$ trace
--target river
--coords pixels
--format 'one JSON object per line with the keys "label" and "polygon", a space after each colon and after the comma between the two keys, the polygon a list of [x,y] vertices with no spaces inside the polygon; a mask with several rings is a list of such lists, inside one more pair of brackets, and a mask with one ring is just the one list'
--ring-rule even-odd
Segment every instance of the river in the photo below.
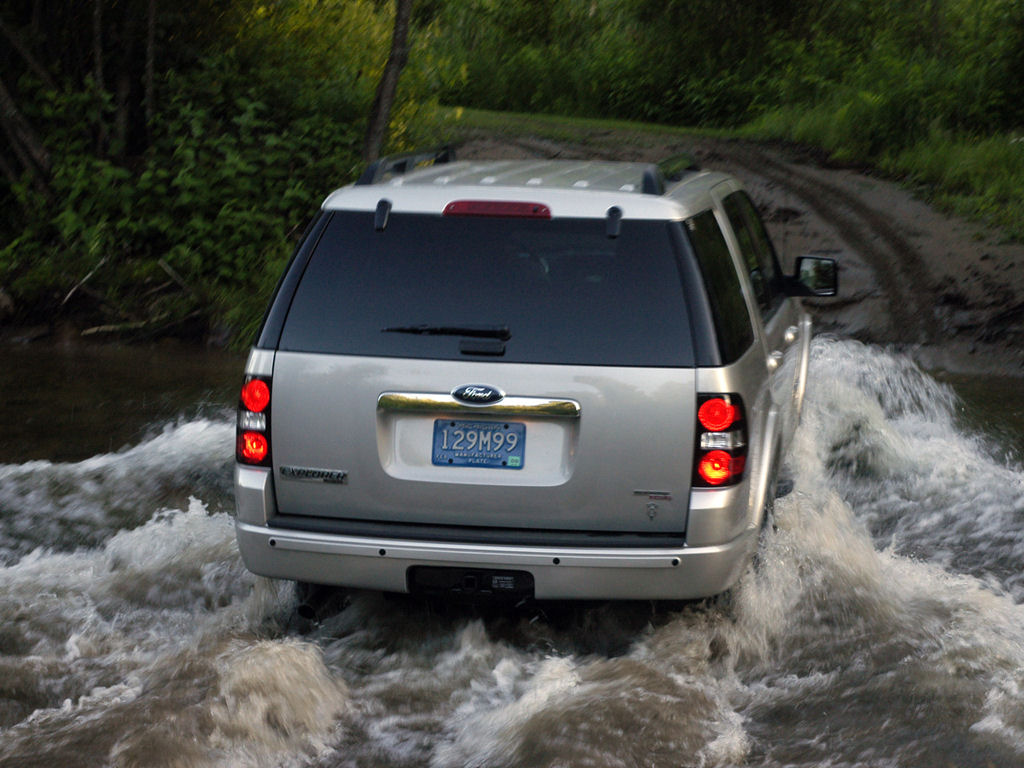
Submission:
{"label": "river", "polygon": [[180,350],[4,350],[0,490],[0,766],[487,766],[684,766],[975,767],[1024,765],[1024,400],[1019,382],[928,375],[898,352],[821,337],[815,341],[805,416],[787,460],[794,490],[776,503],[776,528],[766,536],[760,560],[727,599],[680,606],[633,604],[542,605],[505,613],[441,607],[361,592],[327,605],[316,624],[298,620],[290,586],[253,578],[239,562],[232,524],[233,407],[242,363],[236,356]]}

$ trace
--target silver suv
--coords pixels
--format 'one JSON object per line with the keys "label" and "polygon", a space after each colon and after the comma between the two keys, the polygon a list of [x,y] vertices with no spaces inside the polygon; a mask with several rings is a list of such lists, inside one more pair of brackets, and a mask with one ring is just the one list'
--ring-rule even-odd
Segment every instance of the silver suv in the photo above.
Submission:
{"label": "silver suv", "polygon": [[797,423],[807,375],[811,322],[796,296],[835,294],[837,264],[830,258],[801,256],[794,276],[784,275],[755,207],[736,178],[689,168],[667,176],[658,165],[567,161],[457,162],[445,155],[388,158],[372,166],[358,183],[331,193],[284,274],[246,366],[239,410],[235,480],[238,542],[245,565],[257,574],[307,583],[425,594],[550,599],[689,599],[727,591],[750,561],[772,500],[782,455]]}

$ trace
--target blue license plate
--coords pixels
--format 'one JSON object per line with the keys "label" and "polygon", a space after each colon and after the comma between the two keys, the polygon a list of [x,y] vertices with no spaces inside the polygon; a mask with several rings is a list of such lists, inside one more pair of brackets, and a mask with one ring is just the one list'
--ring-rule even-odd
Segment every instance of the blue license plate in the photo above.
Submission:
{"label": "blue license plate", "polygon": [[434,422],[432,459],[433,465],[444,466],[473,467],[508,469],[521,469],[524,463],[526,425],[521,423],[440,419]]}

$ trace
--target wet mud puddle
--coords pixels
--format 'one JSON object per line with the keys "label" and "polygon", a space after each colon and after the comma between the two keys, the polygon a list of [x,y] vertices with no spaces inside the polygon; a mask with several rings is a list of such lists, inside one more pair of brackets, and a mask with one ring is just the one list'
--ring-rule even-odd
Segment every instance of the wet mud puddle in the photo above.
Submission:
{"label": "wet mud puddle", "polygon": [[759,570],[748,572],[730,599],[652,612],[648,605],[551,606],[530,612],[480,615],[361,593],[314,625],[296,626],[291,588],[251,577],[238,559],[230,514],[233,425],[230,411],[189,412],[121,448],[64,461],[18,460],[0,464],[0,766],[774,766],[1007,766],[1024,764],[1024,474],[1018,451],[965,421],[963,406],[949,386],[935,381],[904,358],[850,341],[815,341],[809,391],[803,421],[788,459],[795,489],[777,502],[776,528],[766,539]]}

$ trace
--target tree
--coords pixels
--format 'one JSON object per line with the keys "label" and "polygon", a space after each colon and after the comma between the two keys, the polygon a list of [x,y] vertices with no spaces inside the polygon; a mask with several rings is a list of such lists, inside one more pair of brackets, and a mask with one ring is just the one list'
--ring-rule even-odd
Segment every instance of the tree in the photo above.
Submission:
{"label": "tree", "polygon": [[395,0],[395,20],[390,53],[380,80],[371,110],[363,147],[363,160],[371,163],[378,158],[383,144],[400,76],[408,60],[409,52],[409,31],[412,12],[412,0]]}
{"label": "tree", "polygon": [[[38,135],[20,111],[2,79],[0,79],[0,123],[14,156],[20,164],[22,170],[30,179],[40,193],[49,196],[47,180],[50,170],[50,155]],[[2,166],[11,183],[16,181],[17,173],[8,163]]]}
{"label": "tree", "polygon": [[[50,194],[47,181],[50,171],[50,156],[40,137],[19,109],[14,97],[0,74],[0,126],[18,166],[5,161],[0,167],[9,183],[14,184],[22,174],[26,175],[37,190],[46,196]],[[55,84],[49,73],[39,62],[15,30],[0,20],[0,31],[10,44],[12,49],[20,55],[20,59],[30,72],[46,87],[55,88]]]}

